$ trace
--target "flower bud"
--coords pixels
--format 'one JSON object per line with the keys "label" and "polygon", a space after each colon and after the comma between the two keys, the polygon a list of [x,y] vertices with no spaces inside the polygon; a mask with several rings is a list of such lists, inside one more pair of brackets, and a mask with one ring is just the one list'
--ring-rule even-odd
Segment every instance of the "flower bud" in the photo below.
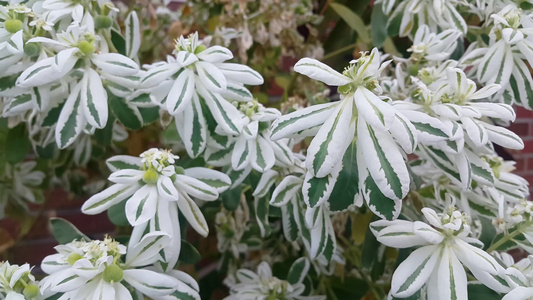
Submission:
{"label": "flower bud", "polygon": [[112,24],[112,20],[108,16],[104,16],[101,15],[97,16],[96,16],[94,20],[95,22],[95,28],[98,29],[105,29],[110,28]]}
{"label": "flower bud", "polygon": [[39,43],[38,43],[31,42],[24,45],[24,53],[29,57],[35,57],[39,55],[41,51],[41,47]]}
{"label": "flower bud", "polygon": [[77,253],[73,253],[69,255],[68,259],[68,263],[71,265],[72,265],[77,261],[82,258],[83,258],[83,256]]}
{"label": "flower bud", "polygon": [[88,41],[82,41],[78,43],[78,47],[83,54],[88,55],[94,53],[94,45]]}
{"label": "flower bud", "polygon": [[22,21],[21,21],[17,19],[10,19],[6,20],[4,25],[6,30],[11,33],[15,33],[22,29]]}
{"label": "flower bud", "polygon": [[38,286],[33,284],[30,284],[26,286],[23,291],[23,295],[25,296],[25,299],[32,299],[38,296],[39,292],[39,288]]}
{"label": "flower bud", "polygon": [[104,281],[111,283],[114,282],[119,282],[122,280],[123,276],[123,270],[117,265],[113,263],[114,264],[109,265],[104,269],[103,276]]}
{"label": "flower bud", "polygon": [[155,184],[157,181],[159,176],[158,172],[152,169],[150,169],[146,171],[143,176],[143,181],[148,184]]}

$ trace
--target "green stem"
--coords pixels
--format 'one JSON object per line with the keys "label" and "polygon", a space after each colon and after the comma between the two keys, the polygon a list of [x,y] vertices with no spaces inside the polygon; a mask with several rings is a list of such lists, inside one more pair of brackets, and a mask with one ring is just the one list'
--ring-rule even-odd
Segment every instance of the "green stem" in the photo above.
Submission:
{"label": "green stem", "polygon": [[499,240],[495,243],[494,243],[488,248],[486,252],[489,253],[496,250],[497,249],[505,243],[512,239],[516,236],[522,233],[519,227],[518,229],[507,235],[505,235]]}
{"label": "green stem", "polygon": [[357,43],[355,43],[338,49],[323,56],[322,59],[322,60],[326,60],[330,58],[340,54],[346,51],[356,47]]}

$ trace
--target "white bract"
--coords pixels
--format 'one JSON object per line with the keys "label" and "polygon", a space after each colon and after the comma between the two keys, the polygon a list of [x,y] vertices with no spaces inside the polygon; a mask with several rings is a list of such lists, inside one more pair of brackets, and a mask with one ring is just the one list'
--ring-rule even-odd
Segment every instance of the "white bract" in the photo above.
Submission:
{"label": "white bract", "polygon": [[12,265],[8,262],[0,262],[0,298],[8,300],[38,300],[43,299],[39,293],[38,283],[31,273],[31,269],[28,264],[20,265]]}
{"label": "white bract", "polygon": [[531,88],[533,81],[527,65],[524,61],[524,58],[530,65],[533,61],[533,41],[530,40],[533,33],[531,26],[531,15],[524,12],[513,4],[506,6],[496,14],[490,15],[494,20],[494,25],[491,29],[489,36],[489,41],[487,45],[480,41],[472,43],[467,52],[461,59],[461,64],[465,66],[471,66],[469,73],[476,77],[479,82],[489,85],[494,83],[500,84],[501,88],[500,95],[506,90],[514,100],[518,104],[531,109],[533,106]]}
{"label": "white bract", "polygon": [[[141,88],[150,91],[159,90],[157,98],[163,108],[175,117],[176,126],[189,155],[195,157],[204,151],[209,135],[217,134],[228,135],[238,135],[242,130],[241,114],[229,101],[251,101],[254,97],[243,85],[258,85],[264,83],[261,75],[247,66],[233,63],[224,62],[234,57],[231,51],[226,48],[219,46],[207,47],[199,42],[197,32],[186,38],[182,36],[176,41],[174,56],[168,56],[167,61],[151,65],[148,70],[142,77],[140,83]],[[216,128],[208,128],[207,118],[214,118]]]}
{"label": "white bract", "polygon": [[[148,234],[136,244],[126,247],[108,237],[103,241],[76,241],[55,247],[58,253],[46,257],[40,267],[49,275],[41,281],[41,293],[46,295],[58,293],[63,293],[60,299],[113,299],[124,300],[133,299],[131,292],[135,291],[135,295],[145,295],[154,299],[177,299],[171,296],[175,293],[181,293],[193,299],[200,299],[197,291],[190,287],[187,282],[180,280],[178,276],[172,276],[155,271],[146,267],[159,260],[159,251],[170,243],[170,236],[163,232],[156,231]],[[125,262],[120,260],[125,254]],[[134,289],[130,291],[125,285]]]}
{"label": "white bract", "polygon": [[[224,281],[230,288],[230,295],[223,299],[228,300],[244,300],[267,299],[305,300],[324,300],[325,296],[305,296],[305,287],[303,281],[310,267],[309,261],[304,258],[300,258],[294,263],[289,272],[288,280],[281,280],[272,275],[272,271],[268,263],[263,261],[258,265],[256,273],[246,269],[241,269],[237,271],[234,278],[228,278]],[[291,270],[295,270],[299,273],[291,274]]]}
{"label": "white bract", "polygon": [[427,284],[428,299],[468,299],[466,274],[463,265],[467,267],[474,275],[478,273],[485,272],[495,275],[504,269],[490,255],[477,247],[482,244],[479,240],[469,237],[471,233],[468,217],[452,207],[447,212],[440,214],[429,208],[423,208],[422,212],[430,225],[419,221],[414,222],[402,220],[389,221],[382,220],[371,223],[370,228],[376,237],[378,241],[390,247],[400,248],[419,247],[408,256],[398,267],[393,274],[391,290],[391,295],[397,297],[404,298],[412,295],[420,289],[423,285]]}
{"label": "white bract", "polygon": [[[410,153],[415,149],[417,142],[415,130],[410,121],[385,100],[375,94],[381,92],[381,88],[378,84],[379,75],[389,62],[382,63],[379,52],[375,47],[371,53],[351,62],[350,66],[341,74],[324,64],[312,59],[304,58],[295,65],[295,71],[330,85],[337,86],[342,101],[312,106],[281,117],[274,122],[272,128],[272,139],[288,137],[316,135],[307,151],[306,165],[308,172],[304,186],[304,199],[309,207],[315,207],[328,199],[342,165],[342,159],[353,140],[356,144],[357,162],[359,177],[359,188],[366,201],[371,203],[371,194],[378,193],[396,202],[395,209],[386,213],[374,205],[369,203],[369,207],[381,217],[392,219],[398,216],[401,202],[409,190],[409,177],[402,151]],[[311,200],[305,190],[312,188],[317,192]]]}
{"label": "white bract", "polygon": [[204,237],[208,235],[208,226],[199,208],[194,199],[206,201],[213,201],[218,199],[219,193],[227,189],[231,184],[229,177],[217,171],[199,167],[184,169],[173,164],[178,157],[167,151],[152,148],[146,151],[140,157],[124,156],[116,156],[107,160],[107,165],[113,172],[109,178],[114,184],[103,191],[89,198],[82,206],[82,211],[87,214],[98,214],[121,202],[126,200],[125,211],[128,221],[134,228],[132,240],[140,240],[147,228],[149,232],[156,231],[162,231],[168,233],[172,240],[168,247],[164,247],[165,260],[172,268],[176,263],[179,256],[181,242],[178,210],[183,214],[193,228]]}

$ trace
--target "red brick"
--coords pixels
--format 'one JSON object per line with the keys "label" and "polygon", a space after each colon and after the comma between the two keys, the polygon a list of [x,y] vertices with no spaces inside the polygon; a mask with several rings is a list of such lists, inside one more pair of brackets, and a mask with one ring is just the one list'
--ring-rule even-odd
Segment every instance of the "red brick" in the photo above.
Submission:
{"label": "red brick", "polygon": [[518,135],[522,137],[524,137],[528,136],[530,132],[530,128],[532,125],[532,124],[528,122],[529,123],[523,122],[518,122],[518,121],[513,123],[507,128],[512,131]]}
{"label": "red brick", "polygon": [[10,254],[9,261],[14,264],[21,264],[28,263],[33,266],[39,266],[42,260],[48,255],[52,254],[56,252],[53,248],[57,245],[57,242],[51,238],[46,239],[26,241],[22,241],[18,243],[11,249]]}
{"label": "red brick", "polygon": [[533,111],[528,110],[523,108],[524,107],[519,107],[515,106],[515,110],[516,112],[517,118],[533,118]]}
{"label": "red brick", "polygon": [[111,234],[114,232],[115,226],[108,220],[107,213],[103,213],[96,215],[86,215],[77,210],[71,211],[57,211],[57,217],[63,218],[67,220],[87,235],[91,237],[95,234],[103,234],[107,233]]}
{"label": "red brick", "polygon": [[515,163],[516,171],[517,172],[526,171],[527,169],[527,159],[525,158],[515,158],[516,164]]}

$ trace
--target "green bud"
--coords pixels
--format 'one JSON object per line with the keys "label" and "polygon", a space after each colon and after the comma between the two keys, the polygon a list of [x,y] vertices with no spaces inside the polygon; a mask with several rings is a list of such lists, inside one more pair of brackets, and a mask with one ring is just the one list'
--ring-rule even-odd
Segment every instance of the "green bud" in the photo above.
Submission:
{"label": "green bud", "polygon": [[21,21],[17,19],[10,19],[6,20],[4,25],[6,30],[11,33],[15,33],[22,29],[22,21]]}
{"label": "green bud", "polygon": [[176,174],[182,175],[185,174],[184,170],[185,169],[179,166],[175,166],[175,170]]}
{"label": "green bud", "polygon": [[157,181],[159,176],[158,172],[152,169],[150,169],[146,171],[143,176],[143,181],[148,184],[155,184]]}
{"label": "green bud", "polygon": [[24,288],[23,293],[25,297],[25,299],[32,299],[38,296],[39,292],[39,288],[38,286],[33,284],[29,284]]}
{"label": "green bud", "polygon": [[408,71],[409,75],[414,76],[416,76],[418,73],[419,69],[417,65],[411,65],[408,67]]}
{"label": "green bud", "polygon": [[201,45],[197,46],[194,52],[196,54],[197,54],[204,51],[205,49],[206,51],[206,47],[204,45]]}
{"label": "green bud", "polygon": [[68,263],[71,265],[72,265],[77,261],[82,258],[83,258],[83,256],[77,253],[73,253],[69,255],[68,259]]}
{"label": "green bud", "polygon": [[94,45],[88,41],[81,41],[77,45],[81,52],[86,55],[90,55],[90,54],[94,53]]}
{"label": "green bud", "polygon": [[24,46],[24,53],[29,57],[35,57],[39,55],[41,51],[41,46],[39,43],[29,42],[31,43],[26,43]]}
{"label": "green bud", "polygon": [[342,86],[340,86],[338,88],[338,92],[341,94],[347,94],[354,91],[352,89],[352,84],[350,83]]}
{"label": "green bud", "polygon": [[123,270],[117,265],[113,263],[113,264],[107,266],[104,270],[103,274],[103,278],[106,282],[110,283],[115,282],[119,282],[122,280],[123,276]]}
{"label": "green bud", "polygon": [[269,123],[267,122],[259,122],[258,127],[258,131],[261,132],[269,128]]}
{"label": "green bud", "polygon": [[94,20],[95,22],[95,28],[98,29],[105,29],[110,28],[112,24],[112,20],[108,16],[98,15],[100,16],[96,16]]}

